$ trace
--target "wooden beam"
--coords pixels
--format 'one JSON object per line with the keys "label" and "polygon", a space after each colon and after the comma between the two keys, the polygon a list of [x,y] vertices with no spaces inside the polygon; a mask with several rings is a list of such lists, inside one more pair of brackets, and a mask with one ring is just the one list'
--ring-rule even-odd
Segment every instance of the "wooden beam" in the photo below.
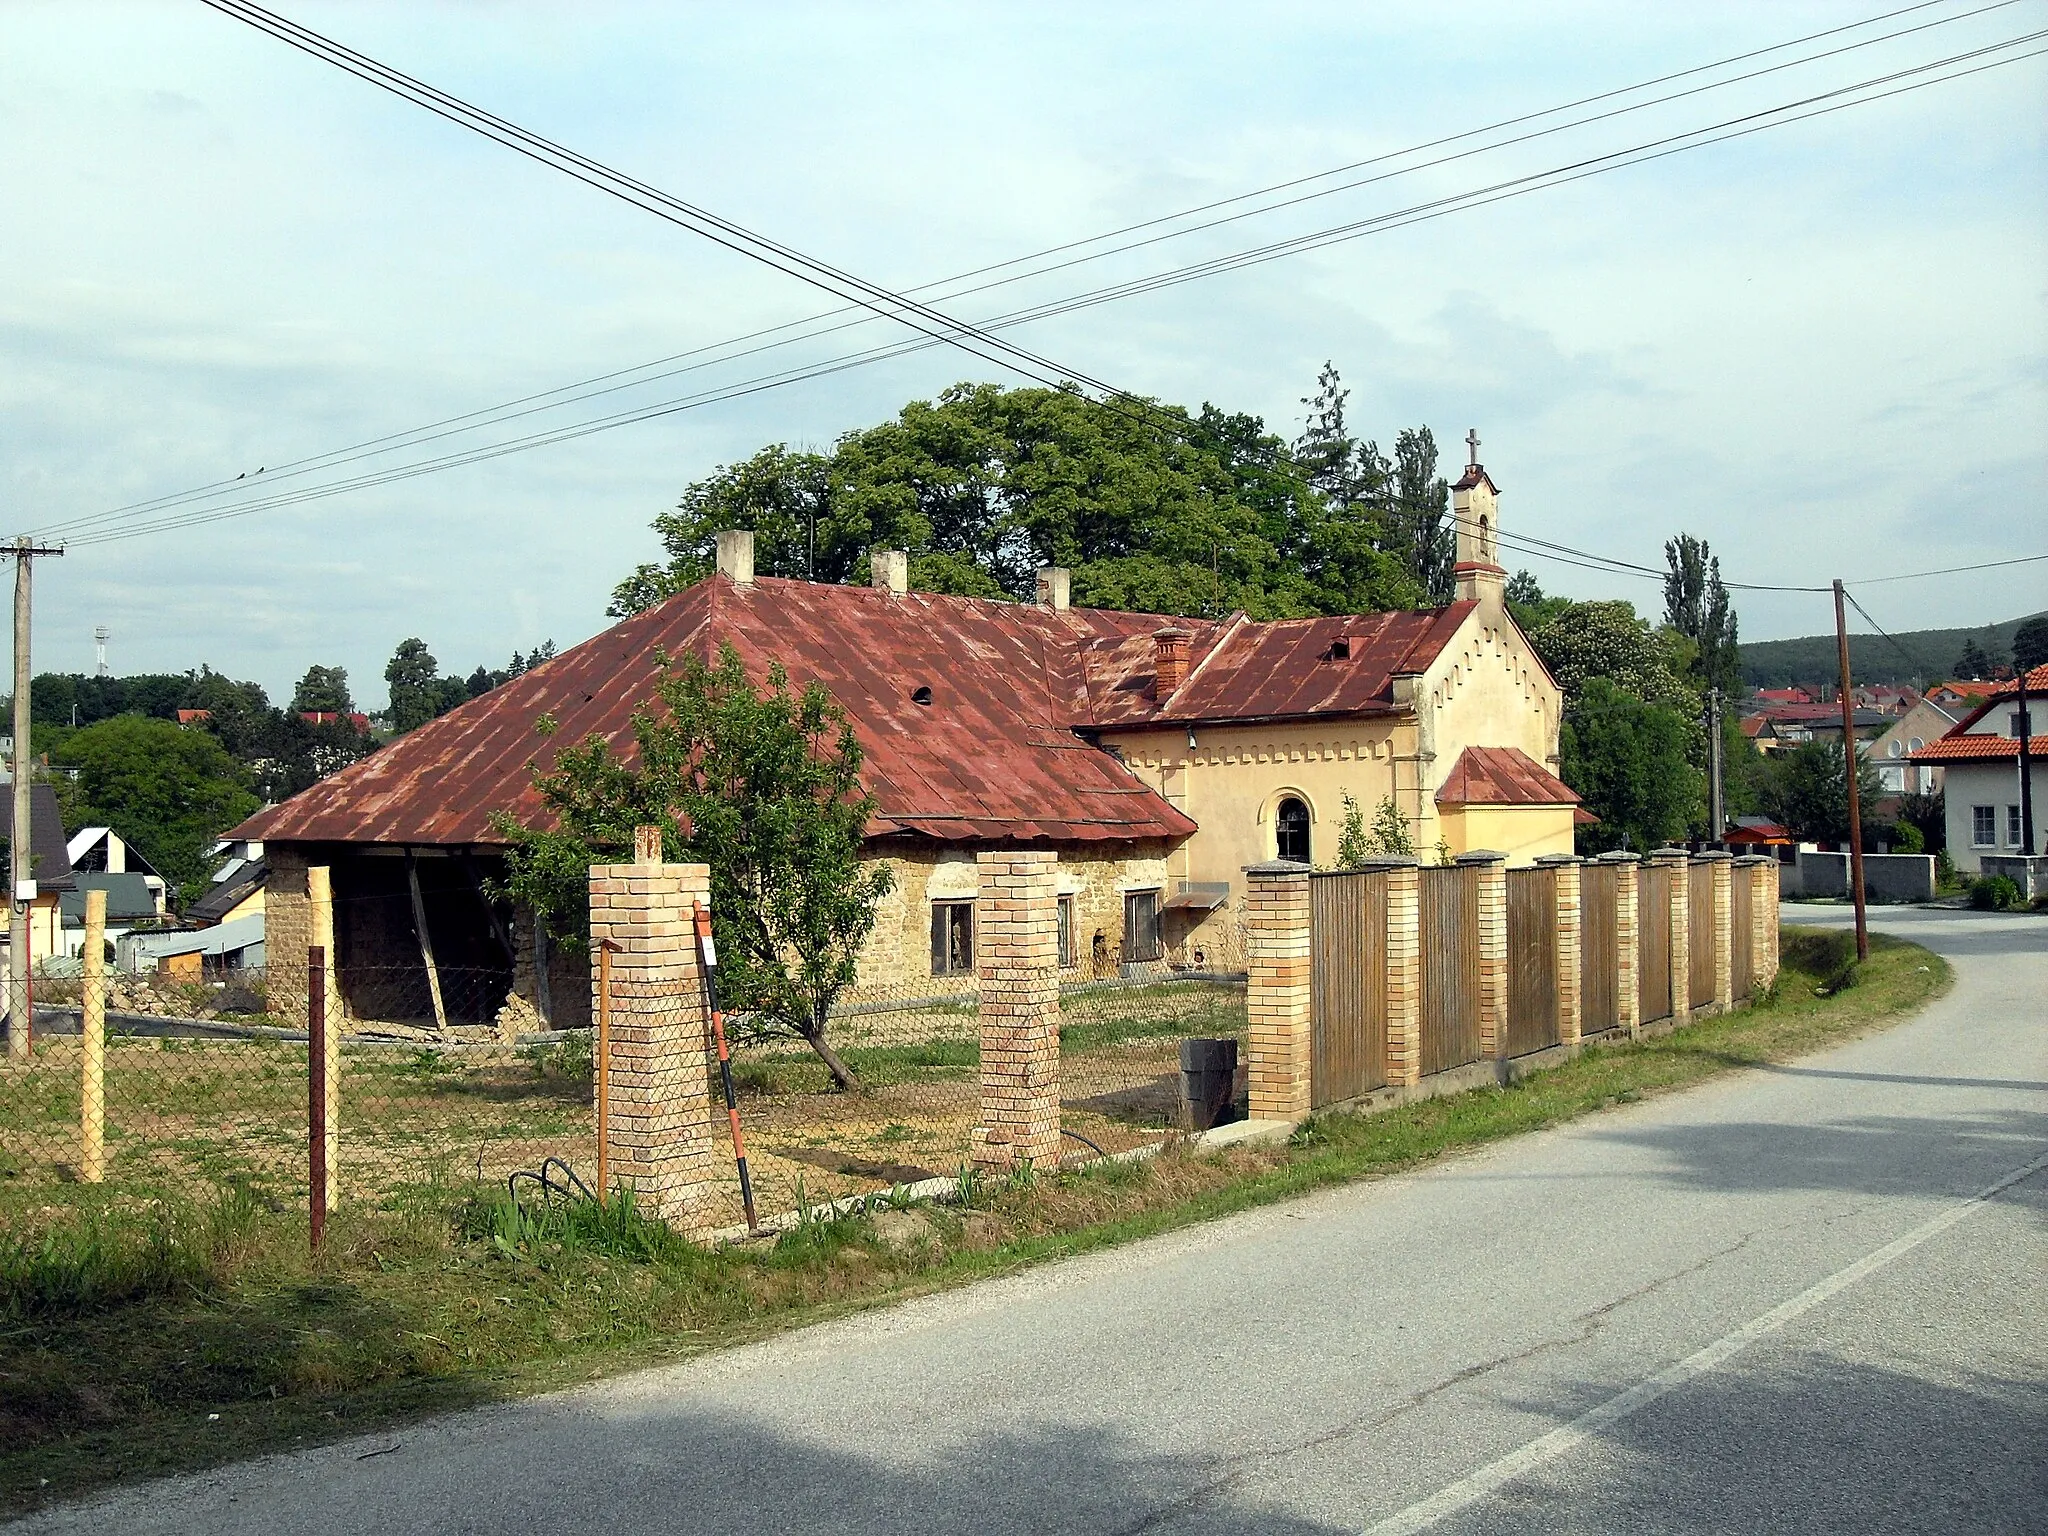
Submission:
{"label": "wooden beam", "polygon": [[493,934],[504,950],[508,960],[516,965],[516,951],[512,939],[488,894],[484,881],[472,855],[465,851],[458,856],[462,866],[476,890]]}
{"label": "wooden beam", "polygon": [[444,1034],[448,1028],[448,1022],[428,925],[422,892],[412,851],[408,849],[404,855],[416,930],[428,981],[436,1028]]}

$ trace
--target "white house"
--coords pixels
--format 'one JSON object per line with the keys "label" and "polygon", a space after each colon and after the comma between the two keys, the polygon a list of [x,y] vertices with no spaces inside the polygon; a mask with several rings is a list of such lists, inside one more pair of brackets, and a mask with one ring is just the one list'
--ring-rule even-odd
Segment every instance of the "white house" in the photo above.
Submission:
{"label": "white house", "polygon": [[[2003,682],[1948,733],[1909,755],[1912,763],[1943,770],[1948,850],[1958,869],[1976,874],[1985,855],[2039,854],[2044,844],[2042,823],[2048,808],[2039,797],[2048,780],[2039,765],[2048,754],[2048,735],[2037,730],[2048,710],[2042,695],[2048,688],[2048,663],[2033,669],[2027,678],[2029,720],[2023,720],[2016,682]],[[2032,846],[2027,844],[2021,774],[2028,771],[2034,793]]]}
{"label": "white house", "polygon": [[1946,708],[1929,699],[1921,699],[1882,733],[1862,748],[1863,756],[1875,766],[1881,785],[1887,794],[1935,793],[1943,788],[1943,768],[1916,762],[1912,756],[1953,729],[1968,711],[1954,706]]}

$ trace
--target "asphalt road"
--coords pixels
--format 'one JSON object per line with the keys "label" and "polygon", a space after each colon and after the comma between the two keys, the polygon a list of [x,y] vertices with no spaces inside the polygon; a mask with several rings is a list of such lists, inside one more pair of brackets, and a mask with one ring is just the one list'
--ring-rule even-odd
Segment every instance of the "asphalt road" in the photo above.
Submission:
{"label": "asphalt road", "polygon": [[2048,923],[2025,916],[1909,911],[1876,919],[1951,956],[1960,974],[1954,994],[1914,1022],[1819,1056],[1593,1118],[1397,1179],[1362,1185],[676,1367],[373,1438],[139,1489],[28,1521],[30,1531],[282,1533],[1003,1532],[2048,1531]]}

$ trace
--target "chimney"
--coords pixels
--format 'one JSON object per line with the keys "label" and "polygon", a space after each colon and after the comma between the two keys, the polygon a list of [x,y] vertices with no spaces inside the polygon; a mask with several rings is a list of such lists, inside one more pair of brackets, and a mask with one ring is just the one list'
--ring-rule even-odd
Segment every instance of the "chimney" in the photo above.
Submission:
{"label": "chimney", "polygon": [[1049,566],[1039,568],[1036,574],[1036,599],[1039,606],[1062,612],[1070,608],[1071,572],[1066,568]]}
{"label": "chimney", "polygon": [[873,587],[892,596],[904,596],[908,589],[907,556],[906,551],[875,548],[870,553],[871,577]]}
{"label": "chimney", "polygon": [[1174,626],[1167,626],[1155,632],[1155,676],[1152,695],[1155,702],[1163,704],[1186,680],[1192,637],[1191,631]]}
{"label": "chimney", "polygon": [[754,581],[754,532],[747,530],[732,529],[718,532],[716,538],[716,565],[718,573],[727,577],[740,586],[751,586]]}

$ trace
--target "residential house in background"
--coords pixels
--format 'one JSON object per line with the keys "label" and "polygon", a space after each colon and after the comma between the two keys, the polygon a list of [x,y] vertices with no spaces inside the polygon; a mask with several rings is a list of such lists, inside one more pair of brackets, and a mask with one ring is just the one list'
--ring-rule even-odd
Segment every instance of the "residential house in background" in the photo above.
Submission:
{"label": "residential house in background", "polygon": [[149,860],[110,827],[97,826],[83,828],[69,837],[66,852],[75,871],[117,874],[129,873],[141,875],[155,895],[159,916],[167,910],[168,884]]}
{"label": "residential house in background", "polygon": [[237,919],[200,930],[171,930],[128,933],[116,943],[116,962],[119,969],[131,973],[165,975],[181,981],[200,981],[211,973],[264,968],[266,957],[264,922],[261,915]]}
{"label": "residential house in background", "polygon": [[1780,704],[1806,705],[1816,702],[1812,695],[1804,688],[1793,686],[1781,688],[1760,688],[1751,696],[1760,705]]}
{"label": "residential house in background", "polygon": [[[32,875],[36,889],[28,914],[29,960],[32,968],[46,963],[52,956],[64,953],[60,901],[75,886],[61,814],[52,785],[37,779],[30,787],[31,820],[29,842]],[[11,846],[14,836],[11,776],[0,776],[5,792],[0,794],[0,836]],[[9,925],[0,925],[0,954],[12,946]]]}
{"label": "residential house in background", "polygon": [[[2041,690],[2048,690],[2048,663],[2033,669],[2027,677],[2031,723],[2022,723],[2016,682],[2000,683],[1944,736],[1911,753],[1911,762],[1943,773],[1948,854],[1959,869],[1976,874],[1987,854],[2036,854],[2042,851],[2043,779],[2039,763],[2048,753],[2048,734],[2039,730],[2046,713]],[[2026,847],[2020,773],[2030,766],[2035,809],[2034,846]],[[2021,750],[2023,738],[2027,741],[2026,764]]]}
{"label": "residential house in background", "polygon": [[214,852],[225,856],[205,894],[188,906],[184,914],[185,923],[194,927],[207,927],[250,918],[260,918],[265,908],[265,893],[270,871],[260,842],[220,844]]}
{"label": "residential house in background", "polygon": [[1950,680],[1931,687],[1927,692],[1926,697],[1953,713],[1969,711],[1999,690],[2001,683],[1995,680]]}
{"label": "residential house in background", "polygon": [[1943,770],[1939,765],[1914,763],[1911,755],[1945,734],[1957,724],[1964,711],[1949,711],[1929,698],[1919,699],[1865,747],[1865,756],[1875,766],[1881,785],[1888,795],[1929,794],[1941,791]]}
{"label": "residential house in background", "polygon": [[83,954],[85,942],[84,923],[87,892],[98,888],[106,895],[105,942],[115,944],[134,928],[159,928],[166,920],[160,880],[154,887],[142,873],[75,870],[72,877],[75,887],[59,894],[59,911],[61,931],[57,953],[71,959]]}
{"label": "residential house in background", "polygon": [[274,984],[305,960],[307,867],[329,867],[336,894],[336,966],[346,1003],[358,978],[375,972],[386,998],[405,969],[416,975],[414,1019],[427,1015],[427,966],[488,974],[550,1023],[579,1022],[588,1004],[587,968],[549,943],[526,912],[500,913],[486,893],[503,860],[493,815],[540,816],[532,768],[593,733],[630,749],[630,716],[654,690],[660,654],[712,657],[731,644],[755,677],[779,662],[797,685],[819,682],[845,711],[864,752],[863,785],[878,803],[866,847],[895,877],[859,966],[861,987],[902,988],[973,970],[976,851],[1030,846],[1060,853],[1062,962],[1068,970],[1135,974],[1242,965],[1243,868],[1277,858],[1330,863],[1347,792],[1367,811],[1391,798],[1422,852],[1493,846],[1521,861],[1572,850],[1577,798],[1556,778],[1561,693],[1504,607],[1495,484],[1473,463],[1453,490],[1459,525],[1455,600],[1441,609],[1272,622],[1174,617],[1072,607],[1066,570],[1043,569],[1031,604],[909,592],[903,551],[874,550],[868,588],[755,577],[751,533],[721,534],[715,575],[412,732],[229,834],[263,842]]}

